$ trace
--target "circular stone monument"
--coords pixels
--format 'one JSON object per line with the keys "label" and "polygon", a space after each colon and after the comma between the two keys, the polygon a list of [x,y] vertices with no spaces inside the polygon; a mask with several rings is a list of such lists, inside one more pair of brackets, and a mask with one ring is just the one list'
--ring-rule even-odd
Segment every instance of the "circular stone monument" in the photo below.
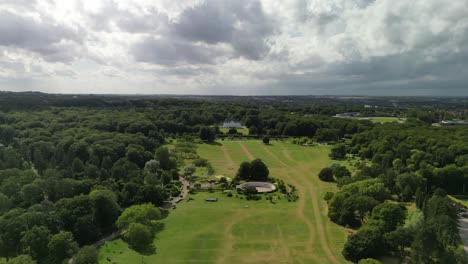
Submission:
{"label": "circular stone monument", "polygon": [[249,188],[254,188],[256,189],[258,193],[265,193],[272,192],[276,190],[276,186],[274,184],[267,182],[247,182],[236,186],[240,189],[243,190],[245,190]]}

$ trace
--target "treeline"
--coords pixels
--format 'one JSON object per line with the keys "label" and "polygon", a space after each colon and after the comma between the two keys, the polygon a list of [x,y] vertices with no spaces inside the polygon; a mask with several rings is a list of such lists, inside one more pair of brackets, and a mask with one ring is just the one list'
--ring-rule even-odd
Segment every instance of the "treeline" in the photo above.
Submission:
{"label": "treeline", "polygon": [[[391,123],[377,126],[372,129],[356,134],[345,144],[339,144],[332,148],[332,157],[354,160],[361,159],[358,171],[355,175],[336,173],[337,167],[323,170],[321,178],[330,181],[336,181],[340,189],[336,194],[327,193],[326,198],[329,204],[329,218],[340,225],[356,228],[357,232],[349,236],[343,251],[345,258],[354,262],[370,257],[377,258],[388,255],[402,259],[407,258],[412,263],[467,263],[458,231],[456,206],[445,194],[467,194],[468,177],[468,128],[431,127],[414,122],[407,124]],[[409,213],[403,202],[414,202],[419,210]]]}

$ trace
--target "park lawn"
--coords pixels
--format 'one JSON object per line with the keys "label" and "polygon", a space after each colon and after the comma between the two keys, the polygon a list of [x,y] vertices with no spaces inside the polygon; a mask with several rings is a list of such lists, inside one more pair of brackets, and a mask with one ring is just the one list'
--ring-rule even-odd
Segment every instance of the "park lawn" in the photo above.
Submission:
{"label": "park lawn", "polygon": [[[191,196],[195,199],[189,202],[181,201],[175,210],[171,210],[169,216],[162,221],[165,225],[164,230],[159,233],[155,241],[156,253],[149,256],[143,256],[128,248],[122,240],[117,240],[106,243],[100,250],[100,263],[110,263],[105,259],[109,257],[113,263],[347,263],[340,254],[346,239],[346,230],[327,219],[327,206],[322,197],[328,191],[336,191],[335,184],[318,181],[317,175],[320,169],[333,163],[328,157],[329,146],[305,147],[272,140],[271,145],[265,145],[258,141],[229,141],[225,140],[212,144],[200,144],[197,151],[201,157],[209,159],[217,174],[223,174],[230,177],[234,176],[240,163],[255,158],[261,158],[268,166],[272,177],[283,179],[286,183],[294,185],[300,198],[297,202],[288,202],[279,192],[270,195],[283,197],[274,204],[264,199],[257,201],[248,201],[235,197],[229,197],[220,192],[213,193],[201,192]],[[219,201],[212,203],[203,201],[207,197],[217,197]]]}
{"label": "park lawn", "polygon": [[406,120],[405,118],[401,119],[397,117],[362,117],[358,119],[367,119],[371,120],[371,122],[375,123],[379,123],[396,122],[405,122]]}
{"label": "park lawn", "polygon": [[[240,128],[236,129],[238,133],[239,133],[243,135],[249,135],[249,129],[247,128]],[[224,134],[228,134],[229,129],[227,128],[220,128],[220,131]]]}

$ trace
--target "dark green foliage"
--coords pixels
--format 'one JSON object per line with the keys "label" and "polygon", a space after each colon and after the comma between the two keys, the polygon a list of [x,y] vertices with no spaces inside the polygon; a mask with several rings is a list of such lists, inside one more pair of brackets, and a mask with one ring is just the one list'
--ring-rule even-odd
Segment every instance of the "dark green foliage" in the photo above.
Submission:
{"label": "dark green foliage", "polygon": [[229,129],[227,134],[231,135],[235,135],[238,134],[237,129],[235,128],[231,128]]}
{"label": "dark green foliage", "polygon": [[106,231],[111,229],[120,213],[120,207],[117,203],[117,199],[115,194],[108,190],[93,190],[89,196],[92,207],[94,220],[100,229]]}
{"label": "dark green foliage", "polygon": [[349,177],[351,176],[351,172],[344,166],[338,164],[334,164],[329,168],[331,168],[333,172],[333,176],[337,179],[339,179],[345,177]]}
{"label": "dark green foliage", "polygon": [[251,174],[251,166],[250,162],[247,162],[245,161],[241,163],[238,170],[237,175],[240,179],[249,179]]}
{"label": "dark green foliage", "polygon": [[319,173],[318,177],[323,181],[330,182],[334,181],[333,174],[333,170],[331,168],[325,167],[327,168],[323,168]]}
{"label": "dark green foliage", "polygon": [[262,141],[263,143],[268,145],[270,142],[270,138],[266,136],[262,138]]}
{"label": "dark green foliage", "polygon": [[11,258],[6,262],[2,262],[0,259],[0,264],[37,264],[37,263],[31,256],[27,255],[18,255],[17,257]]}
{"label": "dark green foliage", "polygon": [[382,237],[382,230],[375,226],[366,226],[359,229],[356,233],[349,236],[348,240],[345,245],[342,253],[345,258],[350,261],[356,262],[364,258],[375,257],[380,255],[385,252],[385,245],[384,241]]}
{"label": "dark green foliage", "polygon": [[268,180],[269,172],[268,168],[267,167],[263,162],[261,159],[253,159],[255,160],[251,161],[250,166],[251,180],[266,181]]}
{"label": "dark green foliage", "polygon": [[37,260],[41,260],[45,259],[48,255],[48,244],[51,237],[51,233],[47,227],[41,226],[34,226],[23,234],[20,242],[22,247],[22,251],[28,254]]}
{"label": "dark green foliage", "polygon": [[193,161],[193,165],[195,165],[197,167],[206,167],[208,164],[208,160],[203,158],[199,158]]}
{"label": "dark green foliage", "polygon": [[160,209],[151,204],[143,204],[141,205],[134,205],[125,209],[122,213],[117,220],[116,224],[119,229],[123,229],[128,228],[131,223],[138,223],[143,224],[147,226],[150,226],[154,223],[152,222],[161,219],[161,214]]}
{"label": "dark green foliage", "polygon": [[345,158],[346,156],[346,146],[343,144],[336,144],[338,145],[334,145],[331,150],[330,157],[333,159],[340,160]]}
{"label": "dark green foliage", "polygon": [[214,129],[213,129],[209,127],[204,126],[202,127],[201,127],[199,132],[199,136],[202,141],[213,142],[215,138],[216,135]]}
{"label": "dark green foliage", "polygon": [[405,206],[401,204],[397,203],[388,202],[384,202],[373,209],[371,219],[380,222],[380,226],[382,227],[384,232],[394,231],[398,225],[399,226],[403,224],[406,218],[407,214],[407,210]]}
{"label": "dark green foliage", "polygon": [[390,197],[390,191],[377,179],[370,179],[349,184],[345,186],[333,196],[329,203],[329,208],[328,215],[331,220],[341,225],[347,225],[356,227],[361,225],[364,219],[372,210],[377,205]]}
{"label": "dark green foliage", "polygon": [[78,244],[74,240],[73,235],[69,232],[60,232],[60,233],[53,235],[50,240],[48,244],[49,253],[51,262],[59,264],[66,258],[70,257],[78,251]]}
{"label": "dark green foliage", "polygon": [[168,170],[173,169],[177,166],[176,165],[171,158],[169,150],[165,147],[161,147],[156,150],[156,152],[155,157],[158,162],[159,160],[160,168],[163,170]]}
{"label": "dark green foliage", "polygon": [[237,177],[244,180],[251,181],[268,181],[269,171],[267,167],[263,162],[261,159],[256,159],[249,162],[243,162],[241,163],[237,173]]}
{"label": "dark green foliage", "polygon": [[98,264],[98,252],[94,246],[85,246],[78,252],[74,258],[74,263],[77,264]]}
{"label": "dark green foliage", "polygon": [[131,223],[129,226],[127,233],[125,235],[125,240],[129,245],[131,248],[139,252],[144,252],[148,250],[152,245],[152,244],[154,237],[152,230],[149,227],[139,223]]}
{"label": "dark green foliage", "polygon": [[328,202],[330,200],[333,198],[334,194],[333,192],[326,192],[326,194],[324,196],[324,200]]}

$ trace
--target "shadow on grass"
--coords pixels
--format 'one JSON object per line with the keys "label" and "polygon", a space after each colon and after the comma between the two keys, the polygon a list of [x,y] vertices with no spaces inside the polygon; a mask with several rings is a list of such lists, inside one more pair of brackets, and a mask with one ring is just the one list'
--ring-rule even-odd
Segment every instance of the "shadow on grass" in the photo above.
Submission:
{"label": "shadow on grass", "polygon": [[165,224],[160,222],[156,222],[154,225],[154,229],[153,229],[156,234],[164,230],[165,228]]}
{"label": "shadow on grass", "polygon": [[156,248],[153,243],[147,246],[147,247],[139,249],[131,248],[135,251],[142,255],[147,256],[153,255],[156,254]]}
{"label": "shadow on grass", "polygon": [[161,212],[161,216],[160,220],[167,218],[169,215],[169,211],[167,210],[160,210]]}

